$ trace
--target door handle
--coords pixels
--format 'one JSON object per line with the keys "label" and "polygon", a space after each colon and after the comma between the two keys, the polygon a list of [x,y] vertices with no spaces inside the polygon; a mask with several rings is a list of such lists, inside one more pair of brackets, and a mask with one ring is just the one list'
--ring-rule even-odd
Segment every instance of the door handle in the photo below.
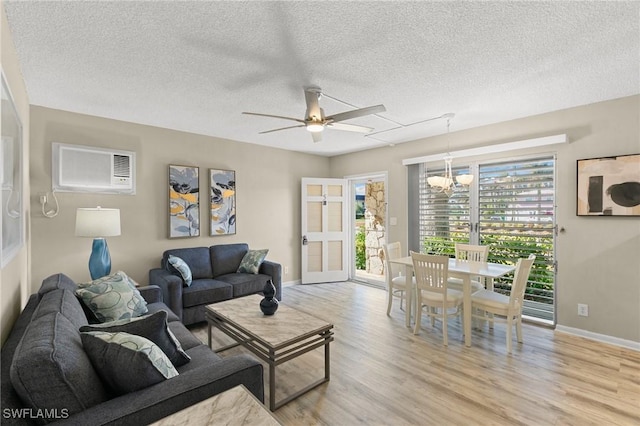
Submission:
{"label": "door handle", "polygon": [[302,238],[302,245],[306,245],[308,244],[308,240],[306,235],[305,234]]}

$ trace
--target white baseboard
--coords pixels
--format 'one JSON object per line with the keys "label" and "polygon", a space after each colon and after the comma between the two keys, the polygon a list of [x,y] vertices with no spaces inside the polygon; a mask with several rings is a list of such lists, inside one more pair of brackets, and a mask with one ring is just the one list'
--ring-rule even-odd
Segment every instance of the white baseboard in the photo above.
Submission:
{"label": "white baseboard", "polygon": [[301,280],[294,280],[292,281],[282,282],[282,286],[285,287],[294,285],[301,284]]}
{"label": "white baseboard", "polygon": [[556,325],[555,330],[564,333],[582,337],[593,340],[638,351],[640,351],[640,342],[623,339],[601,334],[595,333],[580,329],[560,325]]}

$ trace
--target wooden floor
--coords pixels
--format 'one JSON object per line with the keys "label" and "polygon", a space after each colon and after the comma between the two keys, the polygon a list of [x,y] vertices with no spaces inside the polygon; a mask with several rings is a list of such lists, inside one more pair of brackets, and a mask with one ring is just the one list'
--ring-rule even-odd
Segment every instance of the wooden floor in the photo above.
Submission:
{"label": "wooden floor", "polygon": [[[279,409],[273,414],[285,425],[603,425],[640,425],[640,353],[527,324],[523,326],[524,344],[514,343],[512,356],[506,353],[504,324],[497,323],[494,330],[473,330],[471,348],[464,347],[460,321],[453,319],[449,326],[449,347],[443,347],[440,323],[433,328],[425,318],[421,332],[416,337],[404,324],[404,313],[395,302],[390,318],[386,314],[386,291],[349,282],[285,287],[283,303],[333,323],[336,341],[331,344],[331,380]],[[323,374],[323,351],[319,349],[278,367],[278,398],[293,389],[300,388]],[[206,325],[193,330],[206,343]],[[229,342],[218,331],[213,345]],[[238,347],[221,354],[227,356],[247,350]]]}

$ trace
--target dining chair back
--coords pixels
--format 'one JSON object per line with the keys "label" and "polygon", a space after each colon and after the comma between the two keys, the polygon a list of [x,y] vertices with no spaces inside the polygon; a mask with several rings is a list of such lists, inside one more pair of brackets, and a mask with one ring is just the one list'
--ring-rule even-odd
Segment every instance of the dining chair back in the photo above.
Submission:
{"label": "dining chair back", "polygon": [[[532,254],[526,259],[521,258],[517,262],[510,295],[509,296],[488,290],[481,290],[472,294],[471,298],[472,304],[473,318],[493,322],[500,320],[504,317],[507,324],[506,336],[507,348],[508,353],[512,353],[512,328],[515,323],[517,339],[519,343],[523,343],[522,330],[522,312],[526,285],[536,256]],[[498,314],[500,317],[493,316]]]}
{"label": "dining chair back", "polygon": [[[442,321],[443,342],[446,347],[448,343],[447,321],[449,316],[460,315],[463,298],[461,291],[447,289],[448,265],[449,257],[423,254],[411,251],[411,255],[416,283],[416,315],[414,333],[418,335],[421,323],[423,307],[427,316],[431,317],[432,327],[435,323],[436,318]],[[455,312],[449,313],[451,308],[455,308]]]}
{"label": "dining chair back", "polygon": [[403,257],[401,242],[394,242],[383,245],[384,267],[388,294],[387,315],[390,315],[393,299],[393,297],[400,297],[400,307],[402,310],[402,304],[406,295],[406,291],[410,291],[410,287],[407,286],[407,279],[406,275],[402,275],[404,268],[402,265],[389,262],[389,260],[395,259]]}
{"label": "dining chair back", "polygon": [[[489,250],[489,246],[485,245],[477,245],[457,243],[455,245],[455,257],[458,261],[481,262],[487,262]],[[477,291],[485,288],[486,287],[484,278],[478,277],[473,277],[471,280],[471,291]],[[463,279],[456,277],[448,277],[449,288],[463,291]]]}

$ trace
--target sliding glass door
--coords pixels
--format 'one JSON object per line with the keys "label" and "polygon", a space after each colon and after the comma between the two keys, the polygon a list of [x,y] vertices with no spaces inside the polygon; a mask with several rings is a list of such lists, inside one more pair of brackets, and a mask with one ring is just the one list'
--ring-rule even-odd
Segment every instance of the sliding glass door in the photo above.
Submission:
{"label": "sliding glass door", "polygon": [[[555,248],[555,157],[547,156],[490,163],[489,162],[459,166],[453,169],[454,175],[471,172],[476,178],[470,186],[457,187],[451,197],[432,188],[426,182],[427,177],[440,174],[442,170],[419,166],[419,202],[418,217],[421,252],[454,255],[454,245],[457,241],[490,246],[489,262],[514,264],[517,258],[525,258],[532,254],[536,254],[536,260],[528,281],[524,311],[525,315],[547,321],[554,322]],[[495,290],[509,295],[512,277],[507,277],[495,283]]]}

